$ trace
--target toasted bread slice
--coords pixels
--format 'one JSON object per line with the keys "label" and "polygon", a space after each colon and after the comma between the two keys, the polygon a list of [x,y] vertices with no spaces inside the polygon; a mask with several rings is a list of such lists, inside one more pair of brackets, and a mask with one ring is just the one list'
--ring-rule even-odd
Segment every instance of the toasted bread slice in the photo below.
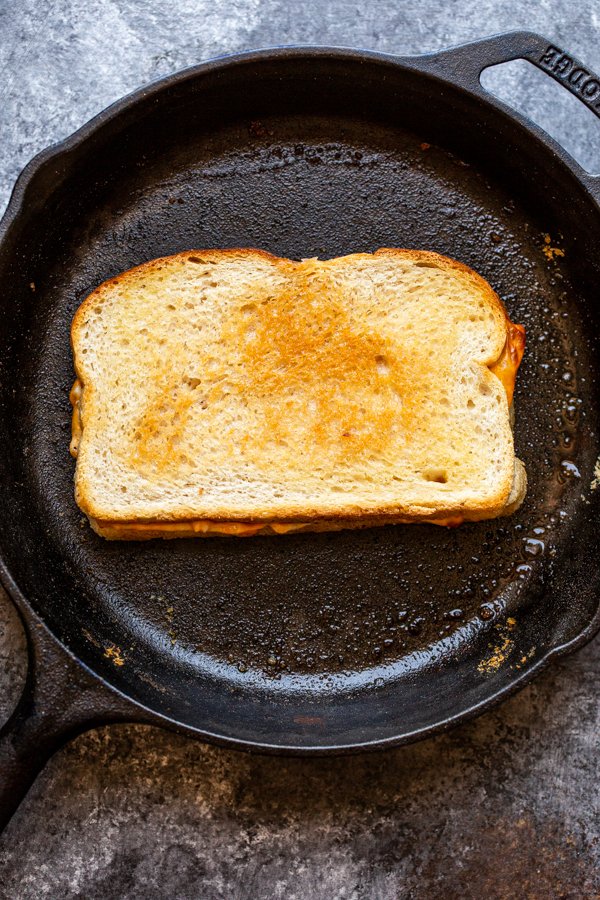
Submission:
{"label": "toasted bread slice", "polygon": [[101,284],[82,304],[74,317],[71,335],[77,381],[72,392],[76,501],[99,534],[115,540],[214,534],[240,535],[325,530],[406,522],[451,524],[509,514],[521,503],[526,491],[525,467],[515,458],[510,413],[515,376],[524,349],[524,330],[510,322],[499,298],[485,280],[462,264],[430,252],[386,249],[323,261],[281,259],[256,249],[191,251],[149,262]]}

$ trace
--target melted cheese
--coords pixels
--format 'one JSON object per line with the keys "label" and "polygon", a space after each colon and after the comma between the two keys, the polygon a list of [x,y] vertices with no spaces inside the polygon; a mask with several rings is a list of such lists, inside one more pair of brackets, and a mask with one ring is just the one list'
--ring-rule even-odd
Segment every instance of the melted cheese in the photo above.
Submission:
{"label": "melted cheese", "polygon": [[[105,537],[110,538],[133,539],[159,537],[210,537],[215,535],[241,537],[252,537],[257,534],[288,534],[305,529],[310,530],[319,522],[252,522],[215,522],[208,519],[197,519],[186,522],[114,522],[97,519],[91,519],[94,530]],[[463,516],[455,515],[442,518],[420,520],[416,523],[409,519],[400,519],[395,523],[407,525],[414,524],[440,525],[446,528],[456,528],[465,521]],[[328,530],[338,530],[347,526],[335,522]]]}
{"label": "melted cheese", "polygon": [[[311,530],[318,522],[281,523],[271,522],[264,523],[220,522],[208,520],[195,520],[180,522],[122,522],[91,519],[92,525],[99,534],[110,539],[135,539],[159,537],[227,536],[250,537],[259,533],[276,535],[297,532],[304,529]],[[415,522],[408,519],[399,519],[395,524],[432,524],[445,527],[457,527],[464,522],[464,517],[457,515],[445,518],[437,518]],[[328,530],[339,530],[346,526],[336,522]]]}
{"label": "melted cheese", "polygon": [[457,527],[461,525],[465,520],[464,516],[459,515],[455,515],[444,518],[438,518],[427,520],[426,524],[433,524],[445,527]]}
{"label": "melted cheese", "polygon": [[497,376],[502,383],[506,392],[509,407],[512,403],[517,371],[522,359],[525,347],[525,330],[523,326],[508,322],[507,329],[507,336],[504,348],[498,360],[489,367],[491,372]]}
{"label": "melted cheese", "polygon": [[207,520],[196,520],[177,522],[120,522],[100,520],[91,520],[94,528],[97,532],[108,538],[131,537],[133,539],[141,537],[168,536],[178,537],[191,536],[209,536],[214,535],[244,537],[250,537],[261,531],[266,534],[283,534],[300,530],[306,527],[310,523],[289,523],[283,524],[271,522],[265,523],[222,522]]}
{"label": "melted cheese", "polygon": [[72,428],[72,435],[69,449],[72,456],[76,459],[77,455],[79,442],[82,434],[82,429],[80,413],[80,402],[82,394],[82,385],[78,378],[74,382],[69,395],[69,399],[73,408],[71,424]]}

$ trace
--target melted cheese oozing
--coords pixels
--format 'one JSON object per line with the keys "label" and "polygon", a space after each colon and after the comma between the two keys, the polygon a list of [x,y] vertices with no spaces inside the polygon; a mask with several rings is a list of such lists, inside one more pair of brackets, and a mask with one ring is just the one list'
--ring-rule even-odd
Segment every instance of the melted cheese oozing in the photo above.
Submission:
{"label": "melted cheese oozing", "polygon": [[[304,529],[310,530],[312,525],[319,523],[237,523],[218,522],[207,520],[195,520],[184,522],[147,522],[117,522],[92,519],[92,525],[98,533],[109,539],[130,539],[150,538],[157,536],[189,537],[196,536],[224,536],[251,537],[261,532],[265,534],[283,534],[300,531]],[[431,524],[449,527],[457,527],[465,520],[461,515],[445,518],[437,518],[418,522],[417,524]],[[401,519],[395,524],[416,524],[409,519]],[[343,527],[337,521],[329,530],[339,530]]]}
{"label": "melted cheese oozing", "polygon": [[82,385],[78,378],[74,382],[69,395],[69,399],[73,408],[71,424],[72,435],[69,449],[71,455],[75,458],[77,457],[78,447],[82,433],[82,429],[80,413],[80,402],[82,394]]}
{"label": "melted cheese oozing", "polygon": [[95,530],[107,537],[138,536],[151,537],[155,535],[192,536],[206,536],[217,535],[226,536],[249,537],[254,535],[261,531],[265,533],[283,534],[300,530],[306,527],[309,523],[288,523],[284,524],[272,522],[264,523],[220,522],[208,520],[195,520],[180,522],[151,522],[145,523],[137,522],[118,522],[99,520],[92,520]]}
{"label": "melted cheese oozing", "polygon": [[525,330],[523,326],[508,322],[507,336],[504,348],[498,360],[489,367],[491,372],[496,375],[502,383],[506,392],[509,407],[512,403],[517,371],[522,359],[525,347]]}
{"label": "melted cheese oozing", "polygon": [[[217,535],[247,537],[255,535],[259,532],[279,534],[291,533],[309,527],[311,523],[300,522],[294,523],[267,522],[263,523],[219,522],[208,520],[193,520],[185,522],[150,522],[146,523],[101,521],[96,522],[96,529],[108,536],[117,536],[121,533],[144,534],[150,536],[154,534]],[[506,393],[509,406],[512,402],[517,372],[523,356],[525,345],[525,330],[523,326],[507,322],[507,338],[501,355],[493,365],[489,366],[490,370],[502,383]],[[70,454],[76,458],[82,431],[80,412],[80,404],[82,393],[82,384],[77,378],[72,387],[69,398],[73,407],[72,422],[72,437],[70,445]],[[449,527],[456,527],[465,520],[461,515],[428,520],[429,523]]]}

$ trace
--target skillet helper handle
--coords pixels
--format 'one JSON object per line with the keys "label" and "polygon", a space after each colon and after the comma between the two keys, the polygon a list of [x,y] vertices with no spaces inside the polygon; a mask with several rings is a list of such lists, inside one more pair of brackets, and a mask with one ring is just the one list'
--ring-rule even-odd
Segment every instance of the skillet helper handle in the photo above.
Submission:
{"label": "skillet helper handle", "polygon": [[97,681],[70,656],[30,611],[19,609],[26,633],[29,665],[24,688],[14,711],[0,731],[0,832],[6,826],[41,770],[53,754],[70,739],[96,725],[132,719],[131,707],[118,695],[114,694]]}
{"label": "skillet helper handle", "polygon": [[[466,44],[428,56],[428,67],[452,76],[457,82],[483,95],[487,93],[480,84],[481,73],[488,67],[518,59],[529,61],[567,89],[600,118],[600,78],[573,55],[564,51],[541,35],[531,32],[509,32]],[[582,171],[582,178],[600,203],[600,174],[592,175]]]}

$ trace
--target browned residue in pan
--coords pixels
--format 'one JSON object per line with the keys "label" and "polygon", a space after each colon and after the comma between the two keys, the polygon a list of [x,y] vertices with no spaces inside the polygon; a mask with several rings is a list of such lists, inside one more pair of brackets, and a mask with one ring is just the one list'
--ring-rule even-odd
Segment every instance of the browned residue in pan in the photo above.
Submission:
{"label": "browned residue in pan", "polygon": [[495,626],[498,633],[497,643],[491,643],[487,646],[490,650],[490,654],[481,661],[478,666],[478,671],[482,673],[490,673],[495,671],[501,667],[506,661],[514,649],[514,640],[511,636],[517,624],[515,618],[509,617],[505,623],[501,623]]}

